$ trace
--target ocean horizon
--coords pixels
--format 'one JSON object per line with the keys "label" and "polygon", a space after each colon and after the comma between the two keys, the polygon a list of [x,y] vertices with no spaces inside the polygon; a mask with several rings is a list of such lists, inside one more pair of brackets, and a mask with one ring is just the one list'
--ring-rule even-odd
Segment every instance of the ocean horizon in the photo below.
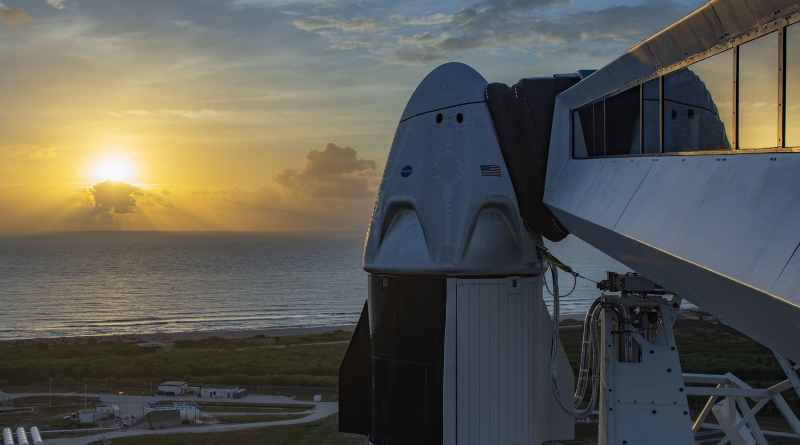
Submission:
{"label": "ocean horizon", "polygon": [[[367,274],[361,268],[364,232],[311,233],[213,232],[65,232],[47,234],[0,237],[0,340],[85,336],[128,335],[205,331],[253,330],[275,328],[332,326],[356,323],[367,295]],[[571,235],[560,243],[546,243],[551,252],[583,275],[595,281],[605,278],[605,270],[625,272],[629,269]],[[561,300],[562,314],[584,312],[592,300],[600,295],[593,282],[578,280],[574,292]],[[573,287],[573,277],[562,273],[559,279],[562,295]],[[553,300],[545,291],[545,300],[550,308]]]}

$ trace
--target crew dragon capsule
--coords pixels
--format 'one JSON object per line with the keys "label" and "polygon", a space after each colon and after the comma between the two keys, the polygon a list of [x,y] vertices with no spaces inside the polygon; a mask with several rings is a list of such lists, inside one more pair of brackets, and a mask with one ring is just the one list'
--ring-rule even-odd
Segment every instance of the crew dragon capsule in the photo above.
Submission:
{"label": "crew dragon capsule", "polygon": [[[414,91],[401,117],[387,161],[364,247],[363,268],[368,274],[368,298],[340,370],[340,431],[369,435],[371,444],[537,444],[549,440],[570,439],[573,435],[573,418],[560,408],[551,388],[550,367],[552,322],[543,299],[543,264],[537,253],[543,236],[560,241],[568,233],[541,202],[555,95],[578,82],[578,74],[526,79],[511,87],[488,83],[479,73],[462,63],[448,63],[433,70]],[[559,343],[557,381],[564,394],[572,394],[573,374]]]}

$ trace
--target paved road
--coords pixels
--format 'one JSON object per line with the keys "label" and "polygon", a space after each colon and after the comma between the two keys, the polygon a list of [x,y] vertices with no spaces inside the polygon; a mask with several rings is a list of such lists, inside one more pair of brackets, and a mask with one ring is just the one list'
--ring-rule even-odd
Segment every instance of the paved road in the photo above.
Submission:
{"label": "paved road", "polygon": [[[45,440],[47,445],[83,445],[95,441],[104,436],[109,439],[134,435],[154,434],[201,433],[240,430],[267,426],[284,425],[304,423],[320,419],[338,412],[338,402],[310,402],[298,401],[282,396],[248,396],[242,399],[230,399],[189,397],[184,400],[211,402],[264,403],[298,404],[315,405],[314,409],[310,410],[311,414],[300,419],[242,424],[225,424],[184,426],[160,430],[151,430],[141,429],[108,431],[94,435],[75,438],[51,439]],[[119,405],[123,414],[133,414],[140,418],[142,414],[142,405],[155,400],[176,400],[181,398],[174,397],[158,396],[153,397],[100,394],[87,394],[87,397],[99,397],[103,403]],[[9,398],[32,396],[48,396],[50,393],[19,393],[8,394]],[[53,393],[53,400],[63,395]]]}

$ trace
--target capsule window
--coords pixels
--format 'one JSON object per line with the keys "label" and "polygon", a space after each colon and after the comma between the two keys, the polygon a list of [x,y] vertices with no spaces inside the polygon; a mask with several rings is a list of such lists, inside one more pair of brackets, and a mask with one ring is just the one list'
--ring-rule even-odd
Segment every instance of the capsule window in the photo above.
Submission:
{"label": "capsule window", "polygon": [[464,119],[462,113],[458,113],[457,116],[457,121],[458,123],[462,123]]}
{"label": "capsule window", "polygon": [[436,120],[437,124],[441,124],[441,123],[443,119],[443,116],[440,112],[438,115],[437,113]]}

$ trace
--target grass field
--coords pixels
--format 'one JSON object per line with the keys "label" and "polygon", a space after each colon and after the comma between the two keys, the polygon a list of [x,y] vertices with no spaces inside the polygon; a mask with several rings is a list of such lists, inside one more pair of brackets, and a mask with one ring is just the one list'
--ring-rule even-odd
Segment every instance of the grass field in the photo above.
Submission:
{"label": "grass field", "polygon": [[[336,386],[339,366],[351,334],[347,331],[329,334],[311,335],[279,339],[262,337],[229,340],[214,337],[197,341],[176,341],[171,348],[140,347],[127,341],[86,341],[71,343],[34,344],[19,342],[0,345],[4,359],[0,364],[0,379],[27,379],[39,385],[20,388],[27,391],[47,391],[46,378],[53,376],[70,379],[77,385],[77,376],[93,390],[93,381],[117,382],[115,393],[127,383],[133,388],[130,392],[138,395],[149,382],[173,379],[192,382],[223,383],[246,385]],[[730,372],[755,387],[763,388],[786,378],[770,350],[727,326],[707,321],[680,318],[674,329],[683,372],[718,374]],[[130,437],[114,440],[114,445],[130,443],[177,444],[188,443],[213,444],[241,440],[269,444],[356,444],[364,440],[358,436],[339,435],[335,427],[336,416],[317,422],[294,426],[284,426],[233,433]],[[269,420],[282,416],[298,416],[297,407],[242,407],[211,402],[203,410],[221,412],[215,419],[233,423]],[[60,425],[63,412],[74,408],[43,408],[34,413],[4,416],[11,424],[47,426],[54,429]],[[562,342],[573,367],[577,369],[582,331],[579,327],[561,329]],[[584,443],[596,436],[596,425],[581,425],[576,428],[577,437],[584,439],[573,443]],[[792,391],[786,391],[787,402],[800,412],[800,401]],[[703,398],[689,398],[690,405],[695,412],[706,402]],[[25,402],[40,406],[49,402],[40,396]],[[74,404],[84,400],[76,394],[60,402]],[[775,415],[769,404],[762,412],[766,416]],[[323,401],[336,400],[336,396],[325,394]],[[769,428],[781,429],[779,422]],[[308,394],[302,400],[313,400]]]}
{"label": "grass field", "polygon": [[334,333],[272,338],[260,336],[243,339],[223,339],[216,337],[195,341],[191,340],[175,341],[173,348],[141,347],[133,342],[117,340],[101,341],[90,339],[78,342],[6,342],[0,345],[0,384],[4,387],[37,384],[38,390],[48,391],[48,378],[54,378],[57,389],[68,389],[71,382],[76,385],[89,384],[89,390],[96,390],[104,385],[116,388],[126,388],[128,393],[140,394],[144,390],[149,393],[149,383],[170,380],[223,384],[333,387],[337,385],[338,368],[352,333],[338,330]]}
{"label": "grass field", "polygon": [[309,414],[245,414],[227,413],[229,414],[210,415],[206,416],[204,421],[211,423],[212,418],[214,423],[233,424],[254,423],[280,421],[283,420],[292,420],[305,417]]}

